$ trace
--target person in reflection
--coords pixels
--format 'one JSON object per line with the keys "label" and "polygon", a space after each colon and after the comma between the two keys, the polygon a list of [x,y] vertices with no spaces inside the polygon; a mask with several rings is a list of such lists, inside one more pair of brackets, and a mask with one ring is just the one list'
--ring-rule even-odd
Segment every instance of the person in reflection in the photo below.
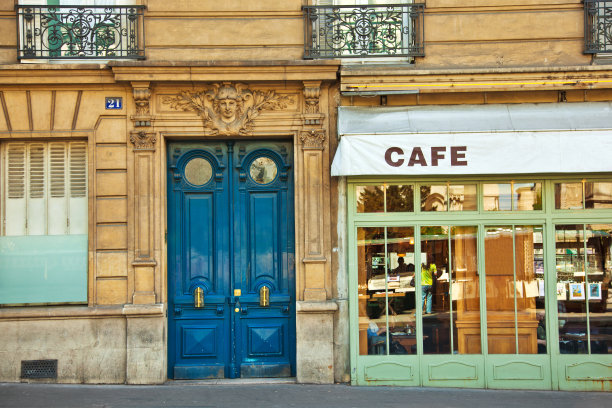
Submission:
{"label": "person in reflection", "polygon": [[409,271],[408,267],[405,263],[404,257],[400,257],[396,260],[398,261],[398,266],[391,272],[399,276],[403,273],[405,273]]}
{"label": "person in reflection", "polygon": [[435,263],[431,263],[428,265],[422,262],[421,269],[421,276],[422,298],[422,303],[425,308],[425,314],[432,314],[432,307],[433,295],[432,291],[433,283],[434,276],[439,277],[438,275],[437,268]]}

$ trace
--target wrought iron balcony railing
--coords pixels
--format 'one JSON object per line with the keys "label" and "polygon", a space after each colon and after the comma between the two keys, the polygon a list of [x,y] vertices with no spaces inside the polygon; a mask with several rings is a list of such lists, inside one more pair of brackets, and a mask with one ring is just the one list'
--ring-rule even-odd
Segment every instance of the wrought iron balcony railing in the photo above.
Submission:
{"label": "wrought iron balcony railing", "polygon": [[585,53],[612,53],[612,0],[584,0],[585,16]]}
{"label": "wrought iron balcony railing", "polygon": [[305,28],[305,59],[335,58],[398,57],[424,56],[424,28],[423,24],[424,4],[390,4],[386,5],[326,6],[304,6]]}
{"label": "wrought iron balcony railing", "polygon": [[18,26],[18,59],[144,59],[144,49],[143,6],[22,6],[17,6]]}

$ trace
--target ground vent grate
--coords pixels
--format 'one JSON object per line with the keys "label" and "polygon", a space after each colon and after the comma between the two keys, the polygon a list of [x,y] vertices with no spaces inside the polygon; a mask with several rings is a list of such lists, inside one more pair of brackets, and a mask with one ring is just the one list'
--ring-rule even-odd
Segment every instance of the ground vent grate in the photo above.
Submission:
{"label": "ground vent grate", "polygon": [[21,360],[21,379],[57,378],[57,364],[58,360],[26,360],[28,361]]}

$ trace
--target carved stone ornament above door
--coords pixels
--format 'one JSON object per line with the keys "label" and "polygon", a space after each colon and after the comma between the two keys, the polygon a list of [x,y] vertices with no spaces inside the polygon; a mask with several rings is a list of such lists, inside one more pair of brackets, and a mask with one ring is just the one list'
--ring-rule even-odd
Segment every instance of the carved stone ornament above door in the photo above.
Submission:
{"label": "carved stone ornament above door", "polygon": [[237,135],[248,135],[253,133],[254,121],[263,110],[282,110],[295,102],[290,96],[277,95],[275,91],[250,90],[246,84],[223,82],[212,86],[201,91],[180,91],[178,95],[164,97],[161,102],[170,105],[171,109],[196,112],[201,118],[205,129],[212,135],[232,136]]}

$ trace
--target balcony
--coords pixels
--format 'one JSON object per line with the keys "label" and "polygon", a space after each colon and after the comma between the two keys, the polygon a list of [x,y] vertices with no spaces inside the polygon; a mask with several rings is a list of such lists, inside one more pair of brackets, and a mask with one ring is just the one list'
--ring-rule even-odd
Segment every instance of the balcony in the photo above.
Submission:
{"label": "balcony", "polygon": [[18,21],[18,59],[86,60],[99,59],[105,60],[128,59],[144,59],[144,47],[143,6],[23,6],[16,6]]}
{"label": "balcony", "polygon": [[585,53],[612,53],[612,0],[584,0],[585,18]]}
{"label": "balcony", "polygon": [[387,5],[340,6],[304,6],[305,28],[305,51],[304,58],[309,59],[340,58],[370,58],[393,57],[409,57],[424,56],[424,28],[423,24],[424,4],[389,4]]}

